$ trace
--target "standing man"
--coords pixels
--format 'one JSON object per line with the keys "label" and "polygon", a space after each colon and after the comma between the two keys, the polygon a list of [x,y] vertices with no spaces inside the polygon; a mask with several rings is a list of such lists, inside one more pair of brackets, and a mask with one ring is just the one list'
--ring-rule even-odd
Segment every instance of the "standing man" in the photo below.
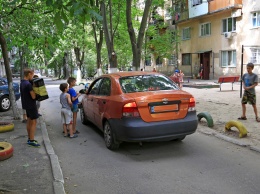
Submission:
{"label": "standing man", "polygon": [[27,120],[27,126],[28,139],[27,144],[34,147],[40,147],[40,145],[34,138],[36,127],[38,116],[38,112],[36,104],[36,95],[34,91],[33,90],[32,84],[29,82],[33,79],[34,73],[34,71],[30,69],[25,69],[24,72],[24,78],[25,79],[21,80],[20,88],[21,96],[22,108],[26,110]]}
{"label": "standing man", "polygon": [[252,105],[255,115],[256,121],[259,122],[260,122],[260,117],[259,119],[256,105],[256,97],[255,88],[258,84],[258,76],[252,72],[254,68],[254,64],[252,63],[248,63],[247,66],[247,73],[245,73],[242,77],[242,82],[244,90],[244,92],[241,103],[242,103],[242,116],[237,119],[242,120],[247,120],[246,113],[246,106],[247,102]]}

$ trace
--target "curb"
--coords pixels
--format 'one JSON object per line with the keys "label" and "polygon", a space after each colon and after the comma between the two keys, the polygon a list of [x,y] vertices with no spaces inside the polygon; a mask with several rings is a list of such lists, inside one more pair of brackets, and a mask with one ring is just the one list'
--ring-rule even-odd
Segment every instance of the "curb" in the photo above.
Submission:
{"label": "curb", "polygon": [[242,140],[238,140],[234,138],[223,135],[218,133],[210,128],[207,128],[208,131],[203,131],[203,129],[197,129],[197,131],[202,133],[206,135],[212,135],[218,138],[228,142],[232,143],[236,145],[238,145],[242,147],[248,147],[249,149],[257,152],[260,153],[260,147],[254,146],[248,143],[246,143]]}
{"label": "curb", "polygon": [[51,162],[52,170],[54,181],[53,180],[54,193],[57,194],[65,194],[64,184],[64,180],[63,175],[59,162],[58,157],[55,153],[50,141],[47,130],[46,126],[41,116],[39,119],[40,126],[42,133],[44,143],[46,151],[49,156]]}

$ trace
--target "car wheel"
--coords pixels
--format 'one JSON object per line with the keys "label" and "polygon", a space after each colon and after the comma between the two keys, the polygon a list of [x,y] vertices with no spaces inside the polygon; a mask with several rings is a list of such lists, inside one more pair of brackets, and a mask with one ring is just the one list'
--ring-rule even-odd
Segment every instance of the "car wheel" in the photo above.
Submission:
{"label": "car wheel", "polygon": [[9,98],[6,96],[2,96],[0,99],[0,110],[3,111],[8,111],[10,108],[11,104]]}
{"label": "car wheel", "polygon": [[115,136],[111,127],[108,121],[106,121],[104,125],[104,139],[106,147],[111,150],[115,150],[119,148],[120,143],[117,142],[115,138]]}
{"label": "car wheel", "polygon": [[88,119],[87,119],[83,109],[84,108],[80,108],[80,116],[82,124],[84,124],[85,125],[89,123]]}
{"label": "car wheel", "polygon": [[176,141],[180,141],[184,140],[186,136],[182,136],[182,137],[176,139]]}

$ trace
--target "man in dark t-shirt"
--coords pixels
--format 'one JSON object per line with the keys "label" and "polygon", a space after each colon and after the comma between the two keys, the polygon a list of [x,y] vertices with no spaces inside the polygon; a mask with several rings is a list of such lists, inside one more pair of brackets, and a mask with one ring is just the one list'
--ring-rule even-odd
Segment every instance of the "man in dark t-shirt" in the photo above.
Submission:
{"label": "man in dark t-shirt", "polygon": [[24,78],[25,79],[21,80],[20,88],[21,96],[22,108],[26,110],[27,120],[27,127],[28,139],[27,144],[34,147],[40,147],[39,143],[35,140],[34,139],[38,115],[38,112],[36,104],[36,95],[34,91],[33,90],[32,83],[31,85],[30,80],[32,80],[34,75],[34,71],[30,69],[25,69],[24,72]]}

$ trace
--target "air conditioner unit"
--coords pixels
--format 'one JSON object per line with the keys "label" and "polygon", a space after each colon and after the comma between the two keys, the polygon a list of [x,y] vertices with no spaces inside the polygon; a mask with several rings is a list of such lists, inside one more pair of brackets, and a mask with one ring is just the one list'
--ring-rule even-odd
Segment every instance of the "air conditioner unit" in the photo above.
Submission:
{"label": "air conditioner unit", "polygon": [[232,39],[232,33],[230,32],[225,32],[224,35],[224,37],[228,39]]}

